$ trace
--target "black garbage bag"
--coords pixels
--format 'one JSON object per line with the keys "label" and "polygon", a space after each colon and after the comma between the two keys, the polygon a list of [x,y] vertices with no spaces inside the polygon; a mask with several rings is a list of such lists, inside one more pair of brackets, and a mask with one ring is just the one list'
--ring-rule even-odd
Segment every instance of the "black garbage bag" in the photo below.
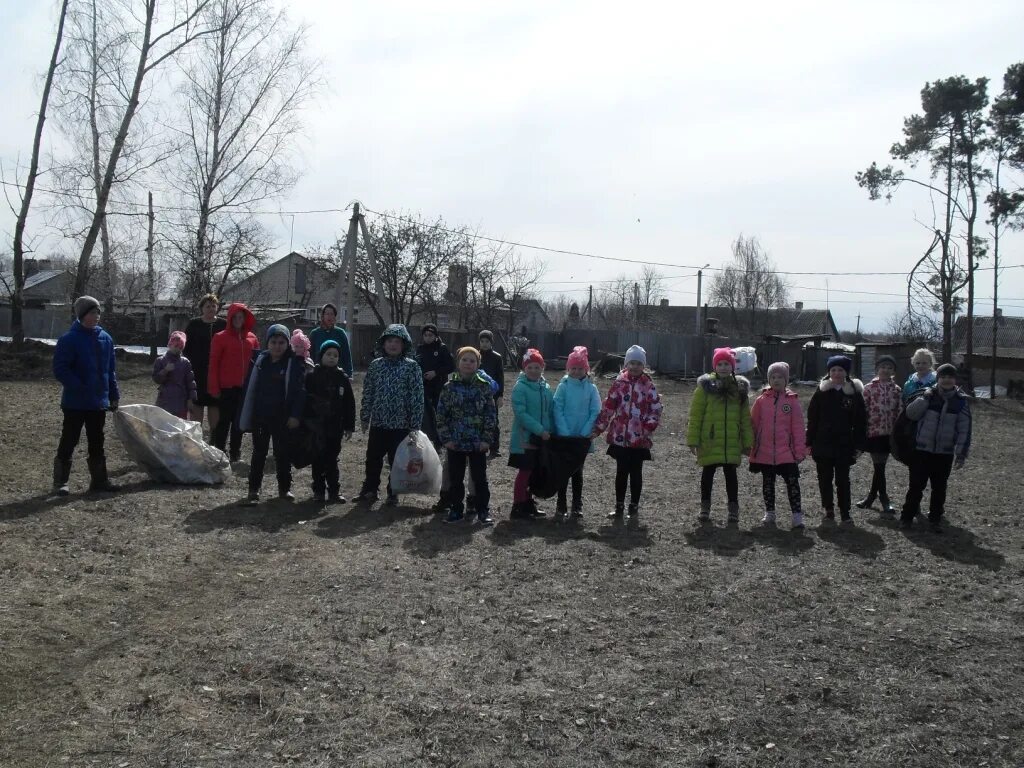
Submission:
{"label": "black garbage bag", "polygon": [[303,419],[297,428],[288,430],[288,441],[289,459],[294,469],[301,469],[311,465],[313,457],[319,448],[317,430],[310,424],[309,420]]}
{"label": "black garbage bag", "polygon": [[533,495],[542,498],[549,498],[556,495],[572,475],[583,466],[592,442],[589,438],[552,436],[549,440],[540,442],[536,465],[530,477],[530,490]]}

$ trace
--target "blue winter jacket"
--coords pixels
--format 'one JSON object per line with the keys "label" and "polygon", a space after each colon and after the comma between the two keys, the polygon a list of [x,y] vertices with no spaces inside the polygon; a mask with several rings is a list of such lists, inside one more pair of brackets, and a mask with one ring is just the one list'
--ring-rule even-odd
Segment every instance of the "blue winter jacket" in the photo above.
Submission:
{"label": "blue winter jacket", "polygon": [[530,445],[529,440],[531,435],[539,436],[546,431],[550,433],[554,432],[553,399],[551,389],[543,377],[535,382],[528,379],[524,373],[520,373],[512,392],[512,407],[514,416],[509,449],[510,454],[522,454]]}
{"label": "blue winter jacket", "polygon": [[111,336],[99,326],[89,331],[77,319],[67,332],[62,335],[57,342],[53,360],[53,373],[63,386],[61,408],[69,410],[106,410],[112,403],[120,400],[113,340]]}
{"label": "blue winter jacket", "polygon": [[936,387],[924,390],[906,406],[906,415],[910,420],[918,422],[916,445],[917,450],[937,454],[952,454],[957,458],[966,460],[970,449],[972,433],[972,421],[969,401],[966,395],[959,389],[945,392]]}
{"label": "blue winter jacket", "polygon": [[901,399],[904,404],[908,403],[919,392],[930,387],[935,387],[937,383],[936,371],[929,371],[923,378],[919,378],[916,372],[911,374],[904,385],[901,392]]}
{"label": "blue winter jacket", "polygon": [[[597,387],[589,378],[575,379],[567,375],[562,378],[556,389],[553,397],[555,429],[557,435],[569,437],[590,437],[601,409],[601,400]],[[591,444],[591,452],[595,448]]]}
{"label": "blue winter jacket", "polygon": [[[386,327],[378,340],[376,348],[377,358],[370,363],[364,378],[360,411],[360,420],[364,429],[371,428],[417,430],[421,428],[424,412],[424,394],[422,373],[418,363],[410,357],[412,350],[412,340],[403,324],[393,324]],[[392,358],[384,357],[383,344],[388,336],[400,338],[403,343],[402,357]]]}

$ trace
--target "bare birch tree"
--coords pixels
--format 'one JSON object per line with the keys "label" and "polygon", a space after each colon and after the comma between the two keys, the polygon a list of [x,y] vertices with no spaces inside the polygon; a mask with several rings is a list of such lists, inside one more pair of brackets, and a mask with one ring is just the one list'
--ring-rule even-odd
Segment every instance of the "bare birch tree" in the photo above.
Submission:
{"label": "bare birch tree", "polygon": [[88,282],[92,255],[107,213],[107,207],[134,121],[143,99],[143,86],[156,70],[192,43],[216,31],[216,27],[209,27],[203,13],[212,0],[140,0],[131,6],[125,18],[127,25],[125,32],[135,53],[135,62],[126,81],[125,91],[127,98],[116,119],[116,130],[104,163],[93,212],[79,256],[74,289],[76,294],[83,293]]}
{"label": "bare birch tree", "polygon": [[747,333],[752,333],[763,327],[767,310],[783,307],[788,304],[789,288],[785,279],[777,273],[774,263],[756,237],[744,238],[741,234],[732,245],[732,259],[725,268],[712,276],[709,293],[711,302],[718,306],[728,308],[732,316],[730,325]]}
{"label": "bare birch tree", "polygon": [[16,221],[13,245],[12,267],[14,288],[11,296],[12,310],[12,336],[14,345],[19,348],[24,342],[23,316],[24,260],[24,236],[39,169],[39,158],[45,121],[55,72],[58,68],[68,6],[68,0],[63,0],[60,9],[52,54],[44,83],[34,136],[28,172]]}
{"label": "bare birch tree", "polygon": [[[293,150],[301,128],[301,111],[314,97],[320,85],[320,65],[305,55],[307,28],[291,26],[284,11],[276,11],[271,0],[211,0],[201,15],[205,26],[218,30],[193,46],[181,64],[186,80],[181,90],[182,122],[177,128],[185,147],[173,174],[183,205],[192,210],[182,223],[183,232],[177,243],[184,296],[194,299],[238,277],[237,273],[262,263],[269,239],[249,213],[256,204],[285,196],[298,180]],[[218,251],[227,245],[234,249],[229,256]]]}

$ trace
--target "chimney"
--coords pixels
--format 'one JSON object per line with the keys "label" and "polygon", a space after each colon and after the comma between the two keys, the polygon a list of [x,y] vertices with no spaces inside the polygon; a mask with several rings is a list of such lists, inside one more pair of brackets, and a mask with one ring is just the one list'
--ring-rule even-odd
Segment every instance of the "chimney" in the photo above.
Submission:
{"label": "chimney", "polygon": [[40,271],[39,268],[39,262],[34,258],[25,258],[23,266],[23,270],[24,278],[27,279]]}
{"label": "chimney", "polygon": [[663,297],[660,301],[660,307],[665,308],[669,307],[669,299]]}
{"label": "chimney", "polygon": [[804,307],[804,303],[802,301],[799,301],[795,302],[795,307],[796,311],[803,311]]}
{"label": "chimney", "polygon": [[449,266],[448,273],[448,280],[447,293],[450,299],[456,303],[462,303],[465,299],[467,290],[468,272],[464,266],[456,264]]}

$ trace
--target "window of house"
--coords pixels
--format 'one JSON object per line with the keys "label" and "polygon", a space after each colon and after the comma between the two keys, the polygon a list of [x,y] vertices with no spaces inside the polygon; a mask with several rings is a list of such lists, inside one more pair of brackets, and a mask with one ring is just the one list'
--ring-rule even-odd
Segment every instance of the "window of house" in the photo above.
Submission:
{"label": "window of house", "polygon": [[306,291],[306,264],[302,263],[297,263],[295,266],[295,294],[304,294]]}

